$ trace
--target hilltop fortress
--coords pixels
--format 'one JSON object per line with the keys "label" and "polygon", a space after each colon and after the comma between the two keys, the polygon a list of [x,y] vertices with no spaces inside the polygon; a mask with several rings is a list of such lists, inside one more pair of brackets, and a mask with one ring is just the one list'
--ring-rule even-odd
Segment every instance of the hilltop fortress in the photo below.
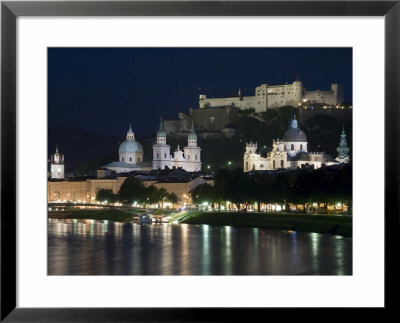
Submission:
{"label": "hilltop fortress", "polygon": [[193,122],[200,138],[215,137],[224,134],[229,137],[235,132],[235,124],[242,110],[254,109],[256,113],[266,112],[269,109],[277,109],[286,106],[300,107],[303,105],[317,104],[315,105],[339,106],[343,101],[343,87],[339,84],[331,84],[331,90],[323,90],[307,91],[302,82],[297,80],[290,84],[276,85],[262,84],[255,88],[255,96],[243,96],[239,87],[237,95],[223,98],[208,98],[206,94],[199,95],[199,109],[189,108],[189,114],[181,112],[177,119],[165,119],[164,122],[165,131],[169,134],[179,137],[186,136],[190,131],[192,122]]}
{"label": "hilltop fortress", "polygon": [[331,84],[331,89],[324,91],[317,90],[315,91],[308,91],[303,86],[302,82],[297,80],[290,84],[276,85],[262,84],[255,88],[255,96],[243,96],[242,97],[240,87],[236,96],[224,98],[207,98],[206,94],[201,94],[199,98],[199,108],[201,109],[205,108],[230,106],[239,108],[243,110],[252,108],[257,112],[264,112],[268,109],[277,108],[284,106],[292,106],[296,107],[302,104],[302,102],[321,103],[331,105],[336,105],[343,102],[343,89],[341,85],[337,84]]}

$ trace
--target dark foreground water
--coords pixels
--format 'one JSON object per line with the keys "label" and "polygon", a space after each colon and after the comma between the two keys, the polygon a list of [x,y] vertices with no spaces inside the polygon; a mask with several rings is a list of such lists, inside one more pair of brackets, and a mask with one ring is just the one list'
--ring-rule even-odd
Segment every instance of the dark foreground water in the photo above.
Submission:
{"label": "dark foreground water", "polygon": [[121,223],[109,221],[79,220],[49,220],[48,249],[48,274],[53,275],[352,275],[352,239],[321,234],[223,226],[176,224],[147,224]]}

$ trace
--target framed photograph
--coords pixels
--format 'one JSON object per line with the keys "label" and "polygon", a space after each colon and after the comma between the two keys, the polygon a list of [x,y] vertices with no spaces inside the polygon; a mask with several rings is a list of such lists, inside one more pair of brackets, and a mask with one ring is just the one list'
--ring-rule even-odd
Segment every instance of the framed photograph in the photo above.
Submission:
{"label": "framed photograph", "polygon": [[110,321],[235,321],[238,309],[246,315],[269,309],[330,308],[392,308],[395,302],[389,292],[397,280],[391,259],[397,254],[398,215],[399,27],[400,4],[396,1],[122,1],[64,2],[2,1],[1,10],[1,320],[6,322],[43,321],[59,322]]}

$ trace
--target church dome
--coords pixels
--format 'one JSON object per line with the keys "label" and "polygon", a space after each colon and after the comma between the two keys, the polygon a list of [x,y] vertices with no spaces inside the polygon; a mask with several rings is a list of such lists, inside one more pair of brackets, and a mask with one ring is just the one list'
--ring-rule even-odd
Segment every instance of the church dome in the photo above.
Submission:
{"label": "church dome", "polygon": [[290,127],[285,133],[283,139],[286,142],[307,142],[307,138],[305,133],[299,128],[298,127],[298,123],[296,119],[293,119]]}
{"label": "church dome", "polygon": [[128,131],[126,136],[126,140],[120,145],[119,149],[119,153],[143,153],[143,148],[141,144],[137,141],[136,142],[135,137],[130,124],[130,127]]}
{"label": "church dome", "polygon": [[119,149],[119,153],[143,153],[143,148],[141,144],[138,141],[134,140],[126,140],[120,145]]}

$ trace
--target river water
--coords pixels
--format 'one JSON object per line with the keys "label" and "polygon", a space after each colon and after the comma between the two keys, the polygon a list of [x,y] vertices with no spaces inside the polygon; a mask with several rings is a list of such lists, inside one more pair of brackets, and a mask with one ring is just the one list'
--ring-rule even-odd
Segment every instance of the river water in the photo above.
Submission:
{"label": "river water", "polygon": [[177,224],[147,224],[123,223],[108,221],[82,220],[59,220],[49,219],[48,228],[48,275],[55,275],[352,275],[352,239],[322,234],[224,226]]}

